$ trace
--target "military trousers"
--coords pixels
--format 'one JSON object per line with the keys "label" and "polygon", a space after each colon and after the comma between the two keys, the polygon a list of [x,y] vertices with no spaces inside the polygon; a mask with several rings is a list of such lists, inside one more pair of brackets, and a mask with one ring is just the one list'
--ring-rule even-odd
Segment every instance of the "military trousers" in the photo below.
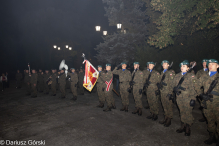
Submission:
{"label": "military trousers", "polygon": [[[77,84],[76,83],[72,83],[71,81],[71,90],[73,94],[74,97],[77,96]],[[75,88],[75,86],[76,86],[76,87]]]}
{"label": "military trousers", "polygon": [[158,96],[156,96],[155,92],[157,89],[157,87],[153,86],[149,86],[147,89],[147,95],[148,103],[150,108],[150,112],[153,114],[158,115],[159,111]]}
{"label": "military trousers", "polygon": [[180,95],[176,97],[176,101],[180,111],[181,122],[188,124],[191,126],[193,123],[194,119],[192,113],[193,107],[190,106],[191,97],[190,99],[189,97],[191,96],[187,94],[180,94]]}
{"label": "military trousers", "polygon": [[44,82],[44,93],[49,93],[49,84],[48,86],[47,82]]}
{"label": "military trousers", "polygon": [[44,88],[44,82],[43,81],[39,81],[37,87],[39,92],[43,92]]}
{"label": "military trousers", "polygon": [[31,86],[29,82],[27,82],[25,83],[26,87],[27,94],[31,94]]}
{"label": "military trousers", "polygon": [[31,91],[31,96],[37,96],[37,88],[35,87],[38,87],[33,85],[35,84],[31,84],[31,88],[32,92]]}
{"label": "military trousers", "polygon": [[65,82],[63,85],[63,83],[61,84],[60,82],[59,86],[61,94],[61,97],[65,97],[66,93],[65,92],[65,84],[66,86]]}
{"label": "military trousers", "polygon": [[128,106],[129,104],[129,94],[128,90],[129,86],[128,82],[126,83],[120,83],[120,93],[123,107],[124,106]]}
{"label": "military trousers", "polygon": [[104,91],[105,98],[107,103],[107,106],[110,107],[115,106],[115,100],[113,96],[113,91],[111,90],[107,91]]}
{"label": "military trousers", "polygon": [[[218,96],[216,96],[218,97],[214,96],[213,102],[207,101],[206,103],[207,107],[208,108],[203,110],[204,112],[204,114],[207,119],[208,123],[207,127],[209,132],[213,132],[213,133],[217,132],[219,136],[219,100],[215,100],[215,98],[219,98]],[[216,124],[217,122],[217,126]]]}
{"label": "military trousers", "polygon": [[168,96],[167,98],[168,93],[166,92],[161,91],[161,100],[164,111],[164,115],[169,118],[173,118],[173,105],[172,100],[169,100]]}
{"label": "military trousers", "polygon": [[106,98],[105,100],[105,94],[103,90],[103,88],[100,84],[99,86],[99,83],[97,83],[97,92],[100,104],[101,103],[105,103]]}
{"label": "military trousers", "polygon": [[79,82],[79,90],[80,94],[84,94],[84,91],[83,82]]}
{"label": "military trousers", "polygon": [[56,94],[56,82],[54,83],[53,81],[51,85],[52,94]]}
{"label": "military trousers", "polygon": [[140,90],[139,86],[135,86],[134,84],[133,89],[133,94],[135,102],[135,107],[138,108],[143,108],[142,101],[142,92],[140,95],[139,90]]}

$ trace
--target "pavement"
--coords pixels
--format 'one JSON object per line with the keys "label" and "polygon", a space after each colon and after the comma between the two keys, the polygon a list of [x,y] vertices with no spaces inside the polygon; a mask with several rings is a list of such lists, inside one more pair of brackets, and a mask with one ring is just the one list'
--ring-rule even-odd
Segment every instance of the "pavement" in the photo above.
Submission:
{"label": "pavement", "polygon": [[[60,99],[60,93],[58,90],[56,96],[46,95],[42,93],[39,93],[37,98],[31,98],[30,96],[26,96],[25,88],[16,89],[14,84],[12,82],[11,87],[0,93],[0,145],[35,145],[58,146],[205,146],[203,141],[208,138],[207,126],[205,122],[203,123],[198,122],[198,119],[202,118],[202,113],[198,108],[200,104],[197,104],[193,111],[194,123],[191,129],[191,136],[187,137],[183,133],[179,134],[175,132],[180,126],[180,122],[179,111],[176,105],[174,107],[174,115],[171,127],[165,127],[157,122],[163,118],[163,110],[161,104],[160,105],[159,117],[157,121],[153,121],[145,118],[150,114],[148,109],[143,109],[143,115],[141,116],[135,115],[131,113],[134,109],[134,100],[131,94],[129,96],[130,101],[129,112],[123,112],[119,110],[121,107],[121,98],[114,95],[116,102],[117,109],[114,109],[110,112],[103,112],[103,109],[95,106],[99,104],[97,93],[91,93],[87,90],[84,95],[78,95],[78,100],[76,101],[71,100],[73,93],[69,93],[70,89],[66,90],[67,95],[65,99]],[[146,97],[143,95],[143,105],[146,106]]]}

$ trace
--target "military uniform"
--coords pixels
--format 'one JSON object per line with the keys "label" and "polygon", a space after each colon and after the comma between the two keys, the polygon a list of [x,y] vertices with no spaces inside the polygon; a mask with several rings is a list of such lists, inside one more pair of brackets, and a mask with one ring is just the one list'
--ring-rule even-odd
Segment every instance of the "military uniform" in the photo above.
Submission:
{"label": "military uniform", "polygon": [[39,71],[38,76],[38,83],[37,87],[38,85],[38,90],[39,92],[43,92],[44,88],[44,76],[41,71],[40,73]]}
{"label": "military uniform", "polygon": [[16,83],[17,87],[15,88],[21,88],[22,81],[23,75],[19,72],[20,73],[16,73]]}
{"label": "military uniform", "polygon": [[44,85],[44,94],[49,94],[49,86],[47,82],[49,78],[51,75],[50,73],[46,73],[43,75]]}
{"label": "military uniform", "polygon": [[84,72],[82,71],[83,72],[80,71],[78,75],[79,79],[78,77],[79,90],[80,94],[84,95],[84,89],[83,85],[84,77]]}
{"label": "military uniform", "polygon": [[103,72],[101,71],[99,71],[99,76],[97,80],[96,87],[97,85],[97,92],[99,100],[99,104],[100,103],[97,107],[99,107],[103,108],[104,107],[105,99],[106,101],[104,93],[105,88],[103,87],[105,87],[105,83],[103,81],[100,77],[100,75],[101,77]]}
{"label": "military uniform", "polygon": [[[115,108],[115,100],[113,96],[113,82],[112,84],[113,80],[113,75],[112,71],[108,70],[110,71],[102,72],[102,73],[100,77],[105,83],[106,84],[103,84],[105,98],[107,103],[107,108],[103,111],[109,111],[112,109],[110,108]],[[108,83],[108,87],[107,85]]]}
{"label": "military uniform", "polygon": [[52,73],[51,78],[52,84],[51,85],[52,95],[55,96],[56,94],[57,78],[57,73]]}
{"label": "military uniform", "polygon": [[122,101],[123,109],[122,107],[121,111],[125,110],[128,111],[129,101],[129,96],[128,98],[129,94],[128,90],[129,86],[129,82],[131,81],[131,75],[130,71],[126,69],[122,70],[116,70],[118,69],[116,66],[112,73],[118,75],[119,75],[120,85],[120,93]]}
{"label": "military uniform", "polygon": [[27,95],[30,95],[31,93],[30,79],[29,73],[25,73],[24,82],[26,87]]}
{"label": "military uniform", "polygon": [[[149,69],[144,69],[143,72],[143,82],[144,80],[143,85],[145,85],[146,81],[147,78],[150,73]],[[146,100],[147,100],[146,102],[148,103],[147,97],[146,91],[147,93],[145,86],[143,90],[145,90],[142,92],[144,92],[146,96]],[[149,109],[149,105],[148,105],[144,107],[147,109]]]}
{"label": "military uniform", "polygon": [[77,100],[77,90],[78,76],[76,72],[72,73],[69,73],[66,75],[70,76],[71,88],[71,90],[73,94],[73,100]]}
{"label": "military uniform", "polygon": [[32,95],[30,96],[35,97],[37,97],[37,87],[36,89],[37,85],[37,80],[38,74],[37,73],[33,73],[30,78],[30,80],[32,91]]}
{"label": "military uniform", "polygon": [[61,98],[65,98],[65,94],[66,96],[65,92],[66,80],[66,74],[64,73],[60,73],[59,78],[58,76],[58,81],[61,94]]}

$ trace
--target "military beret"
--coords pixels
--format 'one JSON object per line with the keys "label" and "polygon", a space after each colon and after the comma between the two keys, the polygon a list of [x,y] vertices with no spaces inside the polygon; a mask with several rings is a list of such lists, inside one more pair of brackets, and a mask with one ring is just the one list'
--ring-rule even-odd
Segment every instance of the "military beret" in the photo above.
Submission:
{"label": "military beret", "polygon": [[155,65],[155,63],[153,62],[148,62],[148,64],[152,64]]}
{"label": "military beret", "polygon": [[207,62],[207,66],[209,63],[215,63],[219,64],[217,60],[213,59],[209,59]]}
{"label": "military beret", "polygon": [[106,66],[111,66],[111,64],[106,64]]}
{"label": "military beret", "polygon": [[147,67],[149,64],[149,62],[147,62]]}
{"label": "military beret", "polygon": [[75,71],[75,68],[71,68],[71,70],[74,69]]}
{"label": "military beret", "polygon": [[121,65],[126,64],[128,64],[126,62],[122,62]]}
{"label": "military beret", "polygon": [[188,60],[185,60],[179,64],[179,68],[180,67],[183,65],[185,65],[189,66],[189,64]]}
{"label": "military beret", "polygon": [[207,59],[203,59],[202,62],[203,64],[203,62],[207,62],[209,60]]}
{"label": "military beret", "polygon": [[134,64],[139,64],[139,62],[135,62],[132,64],[136,65]]}
{"label": "military beret", "polygon": [[100,65],[97,66],[102,68],[102,66]]}
{"label": "military beret", "polygon": [[168,63],[169,65],[169,61],[165,60],[163,60],[161,64],[162,66],[163,64],[164,63]]}

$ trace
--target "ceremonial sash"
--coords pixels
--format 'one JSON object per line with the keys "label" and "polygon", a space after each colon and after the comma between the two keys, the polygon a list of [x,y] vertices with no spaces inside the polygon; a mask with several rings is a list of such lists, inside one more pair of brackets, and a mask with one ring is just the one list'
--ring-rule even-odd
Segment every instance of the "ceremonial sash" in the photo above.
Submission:
{"label": "ceremonial sash", "polygon": [[106,91],[109,91],[111,85],[113,80],[113,77],[109,82],[105,81],[105,82],[107,86]]}

